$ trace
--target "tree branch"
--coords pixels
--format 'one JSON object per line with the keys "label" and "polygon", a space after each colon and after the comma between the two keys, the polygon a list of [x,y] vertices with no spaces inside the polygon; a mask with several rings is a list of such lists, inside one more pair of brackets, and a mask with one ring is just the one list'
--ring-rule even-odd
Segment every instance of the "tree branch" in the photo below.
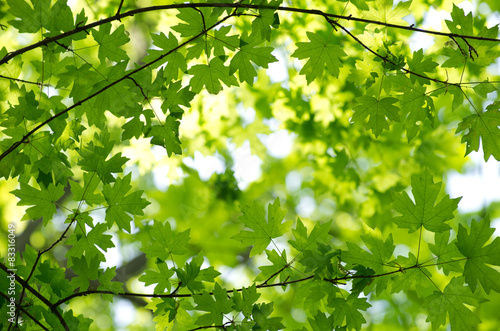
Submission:
{"label": "tree branch", "polygon": [[353,21],[360,22],[416,32],[442,36],[450,38],[456,38],[469,39],[500,42],[500,38],[493,38],[474,36],[462,35],[454,33],[447,33],[417,28],[410,26],[393,24],[372,20],[355,17],[351,15],[339,15],[328,13],[314,9],[306,9],[291,7],[285,7],[283,6],[277,7],[262,5],[256,5],[236,3],[182,3],[178,4],[153,6],[135,9],[121,14],[117,13],[116,15],[82,26],[58,35],[46,38],[41,41],[9,53],[5,57],[0,60],[0,65],[7,63],[9,60],[26,52],[86,30],[114,21],[119,21],[123,18],[136,15],[136,14],[154,11],[187,8],[204,8],[202,7],[215,8],[256,9],[272,9],[285,12],[293,12],[314,15],[342,20]]}

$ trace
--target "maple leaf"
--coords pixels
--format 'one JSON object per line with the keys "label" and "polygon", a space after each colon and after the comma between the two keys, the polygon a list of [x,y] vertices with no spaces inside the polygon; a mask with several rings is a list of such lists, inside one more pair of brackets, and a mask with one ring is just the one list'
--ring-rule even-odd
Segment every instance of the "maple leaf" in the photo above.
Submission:
{"label": "maple leaf", "polygon": [[171,254],[180,255],[188,253],[187,245],[189,241],[189,237],[190,229],[179,233],[174,233],[171,229],[170,222],[165,222],[163,223],[156,220],[155,221],[150,233],[153,239],[148,246],[144,247],[143,250],[147,255],[147,257],[157,257],[163,260],[171,259]]}
{"label": "maple leaf", "polygon": [[[50,287],[55,295],[59,298],[61,298],[66,295],[70,295],[74,289],[69,283],[68,279],[66,279],[65,273],[63,269],[56,267],[51,266],[51,261],[45,260],[39,264],[38,268],[39,274],[34,277],[44,283],[49,284]],[[50,296],[53,297],[53,295]]]}
{"label": "maple leaf", "polygon": [[188,71],[189,74],[193,76],[190,81],[191,90],[195,93],[199,93],[204,85],[210,94],[217,94],[223,89],[219,80],[223,82],[227,86],[238,86],[238,83],[235,77],[229,74],[229,67],[226,67],[221,59],[217,57],[210,61],[209,65],[200,64],[192,66]]}
{"label": "maple leaf", "polygon": [[500,103],[498,101],[486,107],[487,111],[482,113],[471,115],[464,118],[457,128],[456,133],[457,133],[467,130],[469,131],[462,137],[462,142],[466,142],[466,155],[473,151],[478,151],[481,139],[484,155],[484,160],[487,161],[492,154],[495,159],[500,161]]}
{"label": "maple leaf", "polygon": [[42,27],[50,31],[66,31],[70,30],[74,27],[73,22],[73,16],[71,10],[67,5],[65,0],[59,0],[51,6],[51,0],[31,0],[33,8],[24,0],[7,0],[7,4],[10,6],[8,12],[20,20],[12,20],[7,22],[23,33],[37,33]]}
{"label": "maple leaf", "polygon": [[[430,73],[433,72],[438,65],[439,64],[428,58],[424,60],[423,48],[419,50],[414,52],[413,53],[413,57],[410,59],[408,59],[408,63],[409,69],[413,72],[423,75],[428,72]],[[428,79],[414,75],[410,75],[410,78],[413,83],[418,80],[422,84],[429,84],[430,81]]]}
{"label": "maple leaf", "polygon": [[94,280],[98,279],[99,261],[98,257],[96,256],[91,259],[87,259],[84,255],[80,258],[73,257],[71,260],[72,264],[71,268],[78,276],[71,279],[70,284],[76,288],[80,288],[80,291],[84,291],[88,290],[90,284],[89,280]]}
{"label": "maple leaf", "polygon": [[233,239],[241,241],[244,245],[253,246],[249,257],[262,253],[271,242],[273,238],[276,238],[282,236],[290,226],[291,222],[282,222],[287,211],[280,208],[279,196],[273,203],[268,205],[268,216],[266,222],[265,212],[264,208],[254,200],[252,206],[248,205],[242,207],[243,216],[241,218],[244,224],[253,231],[242,230],[240,233],[232,237]]}
{"label": "maple leaf", "polygon": [[[111,281],[116,277],[116,266],[111,268],[107,268],[104,272],[100,272],[98,276],[99,283],[98,290],[109,291],[116,293],[123,293],[123,283],[115,281]],[[103,295],[103,297],[113,303],[113,295],[109,294],[110,295]]]}
{"label": "maple leaf", "polygon": [[439,233],[435,233],[434,238],[434,244],[429,244],[429,248],[432,253],[437,256],[436,264],[438,268],[442,268],[444,273],[447,275],[452,271],[458,272],[462,272],[463,268],[457,263],[450,263],[455,259],[460,260],[463,256],[458,249],[455,244],[456,240],[449,242],[450,235],[450,231],[444,231]]}
{"label": "maple leaf", "polygon": [[128,195],[125,194],[133,187],[130,185],[131,179],[131,173],[122,178],[117,178],[113,186],[109,184],[105,184],[103,188],[103,194],[108,205],[106,209],[106,216],[105,218],[110,228],[115,222],[121,230],[123,229],[130,233],[131,229],[130,222],[133,218],[128,214],[139,215],[143,215],[143,209],[151,203],[146,200],[141,198],[143,191],[136,191]]}
{"label": "maple leaf", "polygon": [[252,22],[252,34],[249,36],[252,38],[256,38],[269,41],[271,40],[271,27],[276,28],[279,26],[279,16],[272,7],[279,7],[283,0],[274,0],[270,1],[264,0],[260,1],[258,0],[257,3],[263,7],[259,9],[259,14]]}
{"label": "maple leaf", "polygon": [[259,43],[255,41],[246,43],[246,36],[242,36],[241,42],[242,44],[238,51],[231,60],[229,73],[232,74],[237,71],[239,72],[239,76],[240,82],[246,82],[251,86],[253,86],[254,79],[257,75],[257,73],[252,63],[252,62],[261,67],[268,68],[268,64],[278,60],[270,53],[273,51],[273,47],[254,47]]}
{"label": "maple leaf", "polygon": [[362,325],[366,321],[363,316],[359,310],[365,310],[372,306],[366,300],[366,298],[359,298],[356,294],[352,293],[346,298],[335,298],[329,301],[328,306],[334,308],[333,314],[334,318],[335,325],[339,326],[343,324],[344,318],[346,321],[346,325],[348,330],[353,330],[351,329],[360,330]]}
{"label": "maple leaf", "polygon": [[[259,269],[263,272],[259,276],[260,279],[266,279],[271,283],[279,273],[280,279],[282,282],[290,278],[293,274],[292,270],[289,268],[287,258],[286,252],[284,249],[280,255],[276,250],[266,250],[267,259],[273,264],[271,265],[260,266]],[[269,277],[281,270],[282,271],[271,278]]]}
{"label": "maple leaf", "polygon": [[441,201],[436,205],[438,195],[441,188],[441,182],[437,183],[433,183],[433,178],[429,170],[425,170],[421,176],[413,175],[411,181],[412,191],[414,198],[415,204],[405,191],[399,194],[392,192],[394,207],[401,215],[392,220],[401,228],[408,228],[410,233],[419,229],[423,226],[427,230],[435,232],[441,232],[450,229],[450,226],[444,223],[444,222],[453,218],[453,211],[455,211],[461,198],[450,199],[449,195],[445,195]]}
{"label": "maple leaf", "polygon": [[269,317],[273,311],[273,302],[266,304],[267,303],[257,304],[254,305],[252,311],[252,316],[255,322],[253,330],[263,330],[276,331],[280,330],[284,328],[284,326],[281,322],[282,318],[280,317]]}
{"label": "maple leaf", "polygon": [[396,98],[388,97],[380,99],[377,99],[371,96],[362,96],[355,99],[358,105],[353,108],[354,112],[352,119],[355,122],[360,122],[369,116],[368,126],[377,138],[383,130],[388,130],[389,128],[387,118],[398,123],[400,121],[399,108],[393,105],[398,101]]}
{"label": "maple leaf", "polygon": [[319,33],[306,32],[310,42],[300,42],[296,43],[297,48],[291,56],[300,59],[304,59],[309,58],[304,66],[299,73],[301,74],[305,74],[308,84],[317,78],[322,78],[325,67],[326,67],[328,71],[326,71],[334,77],[338,77],[339,73],[339,69],[342,65],[341,57],[347,56],[346,54],[339,45],[328,44],[328,41],[324,39]]}
{"label": "maple leaf", "polygon": [[321,331],[328,330],[332,328],[332,325],[335,325],[334,320],[334,315],[330,315],[328,318],[323,312],[318,311],[318,313],[313,317],[315,318],[308,318],[308,320],[310,324],[313,331]]}
{"label": "maple leaf", "polygon": [[119,47],[129,42],[129,39],[125,32],[124,26],[121,25],[111,33],[111,23],[107,23],[101,25],[98,30],[92,30],[92,35],[99,46],[98,56],[101,62],[101,63],[105,63],[105,59],[107,58],[112,61],[119,62],[129,60],[127,53]]}
{"label": "maple leaf", "polygon": [[193,297],[194,301],[197,305],[196,307],[198,310],[210,312],[203,315],[198,318],[195,323],[198,325],[222,325],[224,315],[232,311],[232,300],[228,298],[227,291],[221,287],[218,283],[215,283],[214,291],[213,292],[213,296],[205,291],[200,295]]}
{"label": "maple leaf", "polygon": [[181,143],[179,139],[179,127],[180,123],[177,118],[169,114],[166,119],[164,124],[160,125],[153,125],[150,130],[145,136],[152,137],[151,142],[153,144],[161,146],[165,148],[169,157],[174,153],[178,155],[182,154]]}
{"label": "maple leaf", "polygon": [[231,26],[223,26],[219,29],[214,31],[214,35],[207,35],[213,39],[212,44],[214,56],[218,57],[226,55],[225,54],[224,48],[234,51],[240,44],[240,38],[236,35],[231,35],[227,36],[231,29]]}
{"label": "maple leaf", "polygon": [[77,257],[84,256],[89,259],[97,256],[100,261],[106,261],[104,255],[96,246],[100,247],[103,251],[107,252],[107,248],[116,247],[111,240],[112,236],[103,232],[109,228],[105,223],[101,223],[94,226],[87,234],[83,233],[73,233],[68,239],[66,243],[73,246],[66,253],[66,257]]}
{"label": "maple leaf", "polygon": [[254,284],[249,287],[243,287],[241,293],[238,291],[233,291],[232,299],[234,304],[233,305],[234,310],[242,312],[246,318],[250,318],[252,311],[254,303],[258,300],[261,295],[260,293],[257,293],[256,285]]}
{"label": "maple leaf", "polygon": [[145,287],[153,284],[157,284],[154,289],[154,293],[164,293],[166,288],[170,292],[171,286],[169,278],[174,275],[174,269],[169,269],[167,264],[158,258],[156,261],[156,265],[158,268],[159,272],[149,269],[145,270],[145,274],[140,277],[138,280],[145,283]]}
{"label": "maple leaf", "polygon": [[362,17],[371,20],[387,23],[403,25],[409,24],[402,18],[412,13],[409,9],[412,1],[402,1],[397,3],[396,7],[393,7],[393,0],[376,0],[370,11],[363,11]]}
{"label": "maple leaf", "polygon": [[[394,268],[388,269],[388,263],[392,257],[393,252],[395,248],[393,241],[392,234],[390,234],[384,242],[379,233],[374,231],[371,234],[361,235],[361,238],[369,250],[369,252],[363,249],[358,245],[347,242],[348,251],[342,253],[342,261],[346,262],[346,268],[350,269],[354,266],[359,265],[370,268],[377,274],[381,274],[385,272],[394,270]],[[374,278],[371,286],[377,286],[377,296],[387,287],[388,281],[387,277]],[[366,288],[364,293],[368,293],[369,288]]]}
{"label": "maple leaf", "polygon": [[[157,67],[167,62],[162,75],[169,81],[178,79],[179,74],[179,70],[183,73],[187,71],[187,62],[183,55],[179,52],[175,51],[153,64],[153,67]],[[155,46],[160,48],[162,50],[154,49],[149,49],[147,56],[143,58],[143,62],[148,63],[154,61],[164,54],[169,52],[178,47],[178,42],[176,37],[171,33],[169,33],[168,37],[162,32],[159,35],[153,33],[151,37]]]}
{"label": "maple leaf", "polygon": [[19,198],[21,200],[16,204],[21,206],[32,205],[26,211],[26,212],[21,220],[35,220],[41,218],[43,218],[44,225],[47,225],[52,216],[57,212],[56,203],[64,194],[64,185],[59,185],[49,184],[47,188],[42,186],[39,190],[24,183],[20,183],[20,187],[21,188],[10,192]]}
{"label": "maple leaf", "polygon": [[299,218],[297,220],[296,228],[292,230],[295,240],[289,240],[288,242],[296,249],[300,252],[315,247],[317,243],[323,241],[328,235],[332,222],[332,221],[327,222],[322,224],[317,222],[308,237],[307,233],[307,229]]}
{"label": "maple leaf", "polygon": [[100,135],[96,133],[94,135],[94,140],[90,141],[85,148],[78,150],[81,157],[78,163],[82,169],[91,172],[95,172],[104,183],[109,183],[115,181],[115,179],[112,174],[122,172],[122,166],[127,162],[128,158],[121,156],[121,152],[114,155],[108,160],[106,160],[114,146],[115,141],[110,139],[110,133],[102,130]]}
{"label": "maple leaf", "polygon": [[[410,290],[414,290],[418,297],[426,296],[432,294],[433,283],[431,279],[432,275],[425,267],[418,267],[405,270],[405,271],[392,278],[393,281],[391,285],[392,293],[397,293],[401,291],[406,292]],[[393,265],[405,268],[416,266],[418,262],[415,256],[410,252],[407,257],[399,256],[393,261]]]}
{"label": "maple leaf", "polygon": [[459,277],[454,277],[446,287],[443,292],[437,291],[424,299],[423,307],[427,310],[428,314],[426,321],[431,322],[434,329],[440,326],[446,324],[446,316],[449,315],[450,324],[452,330],[474,330],[476,325],[482,321],[468,308],[463,304],[476,306],[480,303],[485,301],[480,295],[472,293],[470,287],[463,285],[463,278]]}
{"label": "maple leaf", "polygon": [[395,88],[402,92],[398,97],[401,108],[404,112],[401,117],[405,117],[404,126],[407,132],[407,137],[409,142],[417,135],[418,131],[422,128],[424,120],[427,118],[432,122],[432,112],[434,109],[434,104],[432,98],[427,95],[425,87],[421,85],[419,81],[412,83],[410,79],[404,75],[397,75],[391,78],[395,83]]}
{"label": "maple leaf", "polygon": [[479,280],[485,292],[489,294],[491,289],[500,293],[500,273],[488,265],[500,266],[500,238],[496,237],[490,244],[485,245],[488,241],[496,229],[490,227],[490,221],[489,216],[487,216],[479,221],[472,221],[471,226],[470,235],[464,226],[460,224],[457,237],[455,244],[458,249],[467,259],[465,265],[463,274],[472,291],[475,291]]}
{"label": "maple leaf", "polygon": [[96,194],[94,193],[98,187],[100,183],[99,177],[94,173],[85,172],[83,175],[83,187],[78,183],[72,180],[69,181],[69,182],[73,196],[76,201],[84,201],[90,206],[99,204],[104,201],[104,197],[100,193]]}
{"label": "maple leaf", "polygon": [[188,87],[181,88],[182,86],[180,81],[175,82],[171,82],[167,88],[163,89],[161,93],[164,99],[164,101],[161,106],[164,113],[168,111],[173,115],[183,114],[184,110],[179,106],[189,107],[191,100],[195,97],[195,93],[191,92]]}

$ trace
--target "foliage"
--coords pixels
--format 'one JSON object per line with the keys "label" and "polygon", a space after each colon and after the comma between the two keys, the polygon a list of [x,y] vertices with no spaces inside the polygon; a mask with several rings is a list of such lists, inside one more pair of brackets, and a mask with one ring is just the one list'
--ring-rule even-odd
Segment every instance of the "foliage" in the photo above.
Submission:
{"label": "foliage", "polygon": [[[450,1],[300,1],[262,0],[184,2],[180,1],[115,1],[9,0],[0,6],[0,18],[4,44],[0,52],[0,185],[3,238],[15,243],[16,255],[2,245],[0,313],[2,330],[111,330],[126,326],[134,330],[284,330],[407,330],[449,328],[453,330],[500,329],[496,310],[500,303],[500,242],[490,221],[499,215],[495,205],[476,216],[457,211],[461,198],[445,193],[446,177],[450,170],[463,171],[467,154],[481,149],[485,160],[500,161],[500,102],[496,100],[500,79],[498,73],[499,43],[498,26],[491,27],[483,16],[468,13]],[[425,29],[431,4],[450,12],[443,32]],[[273,149],[272,141],[285,134],[292,143],[290,148]],[[474,4],[491,13],[500,9],[495,1]],[[125,302],[134,304],[131,312],[113,315]],[[432,36],[433,44],[421,46],[419,37]],[[207,171],[210,163],[220,164],[215,171]]]}

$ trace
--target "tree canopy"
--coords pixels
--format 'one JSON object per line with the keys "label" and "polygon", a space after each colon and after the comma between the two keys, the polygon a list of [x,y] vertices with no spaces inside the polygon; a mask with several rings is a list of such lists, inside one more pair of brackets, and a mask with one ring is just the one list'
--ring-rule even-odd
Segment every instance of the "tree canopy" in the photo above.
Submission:
{"label": "tree canopy", "polygon": [[498,201],[468,213],[459,209],[461,198],[446,188],[449,171],[465,172],[470,153],[481,153],[485,161],[500,162],[499,40],[498,21],[500,6],[496,0],[457,4],[453,1],[362,1],[202,0],[198,2],[147,0],[8,0],[0,4],[1,47],[0,52],[0,193],[1,231],[0,324],[1,330],[202,330],[301,330],[496,330],[500,328],[500,243],[492,221],[500,216]]}

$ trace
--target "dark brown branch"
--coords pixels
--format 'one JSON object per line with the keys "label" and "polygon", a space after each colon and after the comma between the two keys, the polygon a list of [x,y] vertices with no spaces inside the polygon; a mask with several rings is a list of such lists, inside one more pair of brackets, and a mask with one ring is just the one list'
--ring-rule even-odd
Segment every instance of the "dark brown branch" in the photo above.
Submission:
{"label": "dark brown branch", "polygon": [[29,81],[21,79],[0,75],[0,78],[6,79],[23,83],[36,85],[40,87],[41,86],[49,87],[52,86],[52,85],[44,83]]}
{"label": "dark brown branch", "polygon": [[[177,294],[178,287],[174,291],[168,294],[151,294],[126,292],[120,293],[116,293],[109,291],[91,290],[75,293],[67,297],[60,300],[53,305],[58,306],[76,297],[84,296],[92,294],[112,294],[125,297],[162,298],[183,298],[192,297],[196,295],[201,295],[201,293]],[[382,277],[398,273],[403,273],[409,270],[417,268],[419,269],[450,263],[461,261],[468,258],[463,258],[439,263],[426,265],[418,264],[408,267],[400,267],[396,270],[380,274],[372,275],[364,275],[348,274],[342,277],[337,277],[332,279],[324,278],[321,280],[334,284],[338,284],[345,281],[355,279],[362,279]],[[285,286],[313,279],[316,275],[311,275],[306,277],[298,279],[270,284],[263,283],[255,286],[258,289]],[[240,288],[236,289],[227,290],[227,293],[240,292],[245,288]],[[213,292],[209,292],[208,295],[213,295]]]}
{"label": "dark brown branch", "polygon": [[470,36],[453,33],[447,33],[415,28],[411,26],[393,24],[372,20],[354,17],[351,15],[346,16],[333,14],[313,9],[306,9],[290,7],[277,7],[236,3],[182,3],[180,4],[164,5],[147,7],[131,10],[122,14],[118,14],[83,26],[78,26],[74,29],[52,37],[46,38],[41,41],[9,53],[5,57],[0,60],[0,65],[4,64],[13,58],[26,52],[55,41],[95,27],[127,17],[142,13],[153,11],[187,8],[201,8],[205,7],[212,8],[216,7],[221,8],[250,9],[273,9],[278,11],[291,12],[314,15],[342,20],[354,21],[394,28],[399,29],[434,35],[444,36],[450,38],[455,37],[467,39],[500,42],[500,39],[476,36]]}
{"label": "dark brown branch", "polygon": [[[15,278],[17,282],[21,284],[24,288],[28,289],[31,293],[46,305],[59,320],[61,324],[64,328],[66,331],[70,331],[70,330],[64,319],[61,314],[57,309],[57,305],[53,304],[46,298],[35,289],[31,286],[23,279],[21,277],[14,273]],[[0,263],[0,269],[4,270],[7,274],[11,273],[7,267],[2,263]]]}
{"label": "dark brown branch", "polygon": [[124,0],[121,0],[115,16],[119,15],[123,5]]}
{"label": "dark brown branch", "polygon": [[[328,22],[333,26],[331,27],[337,26],[339,27],[365,49],[384,61],[393,65],[396,66],[397,64],[391,60],[389,58],[378,53],[373,50],[365,44],[358,38],[354,35],[346,28],[338,23],[328,18],[326,18]],[[408,74],[412,75],[442,84],[447,85],[445,86],[452,85],[456,86],[460,89],[460,84],[456,84],[441,80],[417,73],[405,68],[401,68],[402,71]]]}

